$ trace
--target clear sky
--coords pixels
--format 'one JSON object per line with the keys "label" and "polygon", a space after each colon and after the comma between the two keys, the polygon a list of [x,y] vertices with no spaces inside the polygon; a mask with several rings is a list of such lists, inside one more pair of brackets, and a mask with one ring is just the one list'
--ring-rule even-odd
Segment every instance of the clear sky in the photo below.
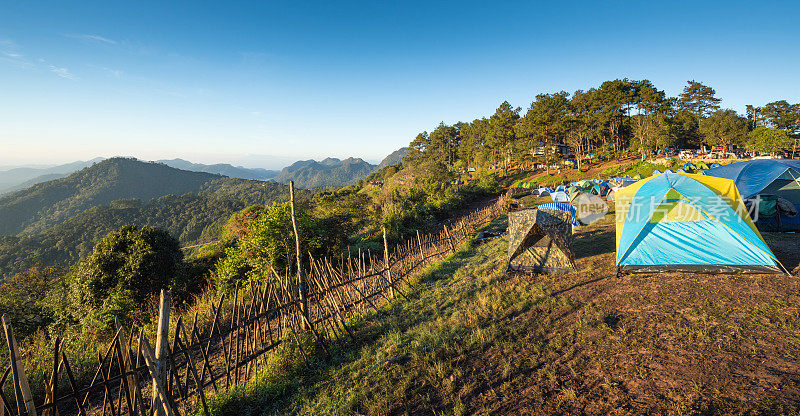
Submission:
{"label": "clear sky", "polygon": [[449,123],[490,115],[504,99],[525,109],[537,93],[591,88],[613,78],[649,79],[670,95],[677,95],[690,78],[714,87],[724,106],[742,112],[746,104],[762,105],[777,98],[800,103],[800,2],[745,1],[606,1],[444,2],[422,1],[306,2],[42,1],[0,0],[0,164],[63,162],[100,156],[129,155],[148,160],[179,157],[199,162],[255,162],[244,155],[274,155],[292,158],[357,157],[375,160],[408,143],[419,131],[432,129],[440,120]]}

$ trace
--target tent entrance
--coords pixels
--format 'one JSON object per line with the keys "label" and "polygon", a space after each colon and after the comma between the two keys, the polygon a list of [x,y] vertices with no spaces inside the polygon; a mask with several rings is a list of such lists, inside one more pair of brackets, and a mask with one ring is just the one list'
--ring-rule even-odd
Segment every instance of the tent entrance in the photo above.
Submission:
{"label": "tent entrance", "polygon": [[543,209],[534,209],[509,213],[509,231],[508,270],[525,271],[539,273],[566,273],[575,271],[574,254],[572,250],[573,239],[572,232],[572,217],[569,212]]}

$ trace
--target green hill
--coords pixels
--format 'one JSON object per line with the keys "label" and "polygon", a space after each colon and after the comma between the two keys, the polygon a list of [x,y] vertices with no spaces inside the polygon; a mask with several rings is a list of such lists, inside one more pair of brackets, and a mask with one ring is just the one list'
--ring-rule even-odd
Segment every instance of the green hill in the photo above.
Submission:
{"label": "green hill", "polygon": [[[273,181],[260,181],[229,178],[211,174],[182,171],[160,164],[118,158],[108,160],[59,180],[43,183],[0,199],[0,223],[6,236],[0,237],[0,276],[21,271],[38,263],[46,266],[69,265],[88,254],[96,243],[109,232],[126,224],[149,225],[165,229],[186,245],[214,240],[219,237],[222,225],[236,212],[250,205],[263,204],[288,199],[288,187]],[[301,192],[299,197],[303,198],[307,192]]]}
{"label": "green hill", "polygon": [[65,178],[37,184],[27,189],[15,192],[0,198],[0,235],[31,234],[40,232],[94,206],[107,204],[118,199],[139,199],[144,201],[170,194],[180,195],[189,192],[198,192],[208,183],[221,177],[213,174],[184,171],[172,168],[162,164],[142,162],[134,159],[112,158],[76,172]]}
{"label": "green hill", "polygon": [[288,183],[291,179],[298,188],[311,188],[331,186],[345,186],[354,184],[374,171],[376,167],[359,158],[350,158],[342,160],[334,158],[327,158],[319,162],[313,160],[299,161],[283,169],[274,179],[279,182]]}
{"label": "green hill", "polygon": [[403,147],[393,152],[384,158],[377,167],[376,171],[388,166],[394,165],[402,163],[402,159],[407,155],[409,151],[409,147]]}

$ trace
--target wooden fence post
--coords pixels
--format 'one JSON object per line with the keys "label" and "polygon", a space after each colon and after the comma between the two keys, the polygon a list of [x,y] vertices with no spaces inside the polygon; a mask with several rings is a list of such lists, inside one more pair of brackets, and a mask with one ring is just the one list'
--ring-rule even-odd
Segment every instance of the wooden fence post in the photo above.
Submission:
{"label": "wooden fence post", "polygon": [[153,399],[152,404],[152,408],[156,409],[157,416],[165,416],[167,413],[164,409],[170,406],[168,402],[162,402],[163,396],[158,389],[166,384],[166,367],[169,341],[168,337],[169,333],[169,326],[170,304],[171,292],[162,288],[160,296],[160,301],[157,332],[157,336],[155,348],[155,355],[153,365],[155,372],[152,384]]}
{"label": "wooden fence post", "polygon": [[455,245],[454,245],[452,237],[446,224],[444,226],[444,230],[450,247],[453,253],[457,252],[456,251]]}
{"label": "wooden fence post", "polygon": [[420,262],[424,262],[425,259],[424,252],[422,244],[419,230],[417,228],[416,233],[419,250],[420,256]]}
{"label": "wooden fence post", "polygon": [[[133,366],[131,359],[129,347],[130,339],[128,335],[125,331],[119,319],[115,316],[115,326],[119,334],[120,340],[120,351],[122,355],[121,357],[123,368],[126,373],[131,371]],[[126,376],[129,397],[133,399],[133,409],[131,409],[131,414],[134,414],[134,409],[136,409],[136,392],[137,378],[135,374],[130,374]]]}
{"label": "wooden fence post", "polygon": [[386,228],[382,226],[384,249],[384,263],[386,270],[387,275],[389,282],[389,290],[390,298],[394,298],[395,295],[394,290],[394,282],[392,278],[391,269],[389,262],[389,255],[387,239]]}
{"label": "wooden fence post", "polygon": [[295,240],[298,285],[299,291],[300,310],[303,319],[300,319],[301,328],[306,330],[306,326],[311,327],[311,322],[309,318],[307,291],[307,286],[305,276],[303,275],[301,258],[300,241],[295,213],[294,190],[294,185],[292,180],[289,184],[290,194],[290,198],[291,216]]}
{"label": "wooden fence post", "polygon": [[167,416],[174,416],[173,410],[169,404],[169,399],[164,388],[164,383],[162,383],[162,372],[157,367],[157,362],[153,355],[149,342],[143,332],[140,333],[139,342],[140,350],[153,380],[154,397],[159,399],[153,401],[159,405],[155,410],[156,414]]}
{"label": "wooden fence post", "polygon": [[37,413],[24,368],[24,364],[19,353],[19,350],[10,325],[4,313],[1,318],[8,346],[11,365],[11,371],[13,379],[15,396],[19,414],[26,414],[29,416],[37,416]]}

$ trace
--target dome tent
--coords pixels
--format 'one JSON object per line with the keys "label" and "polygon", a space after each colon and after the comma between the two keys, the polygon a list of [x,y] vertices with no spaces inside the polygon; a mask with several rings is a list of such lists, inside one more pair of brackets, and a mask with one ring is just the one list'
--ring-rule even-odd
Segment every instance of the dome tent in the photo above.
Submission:
{"label": "dome tent", "polygon": [[554,202],[568,202],[570,198],[566,191],[561,190],[550,193],[550,196]]}
{"label": "dome tent", "polygon": [[737,189],[732,180],[689,174],[663,174],[636,183],[616,193],[616,262],[619,271],[646,272],[673,271],[694,272],[755,273],[781,273],[785,271],[766,244],[747,213]]}
{"label": "dome tent", "polygon": [[567,191],[570,195],[574,195],[576,193],[580,192],[580,189],[573,185],[572,185],[568,187]]}
{"label": "dome tent", "polygon": [[566,211],[538,209],[527,210],[508,213],[509,231],[508,262],[508,269],[529,271],[542,273],[571,272],[576,269],[572,247],[573,243],[570,214]]}
{"label": "dome tent", "polygon": [[[795,210],[800,210],[800,160],[784,159],[775,159],[771,160],[753,160],[733,163],[704,171],[705,175],[734,180],[744,199],[773,196],[785,199],[795,205]],[[792,216],[778,214],[767,218],[761,216],[757,218],[756,224],[766,229],[793,230],[800,230],[800,215]]]}
{"label": "dome tent", "polygon": [[595,195],[602,196],[606,196],[610,189],[607,183],[605,184],[603,183],[595,185],[591,190],[591,193]]}
{"label": "dome tent", "polygon": [[552,210],[563,211],[571,213],[572,219],[572,224],[574,228],[581,225],[576,216],[577,210],[575,206],[568,203],[560,202],[553,202],[551,203],[543,204],[536,207],[541,210]]}

